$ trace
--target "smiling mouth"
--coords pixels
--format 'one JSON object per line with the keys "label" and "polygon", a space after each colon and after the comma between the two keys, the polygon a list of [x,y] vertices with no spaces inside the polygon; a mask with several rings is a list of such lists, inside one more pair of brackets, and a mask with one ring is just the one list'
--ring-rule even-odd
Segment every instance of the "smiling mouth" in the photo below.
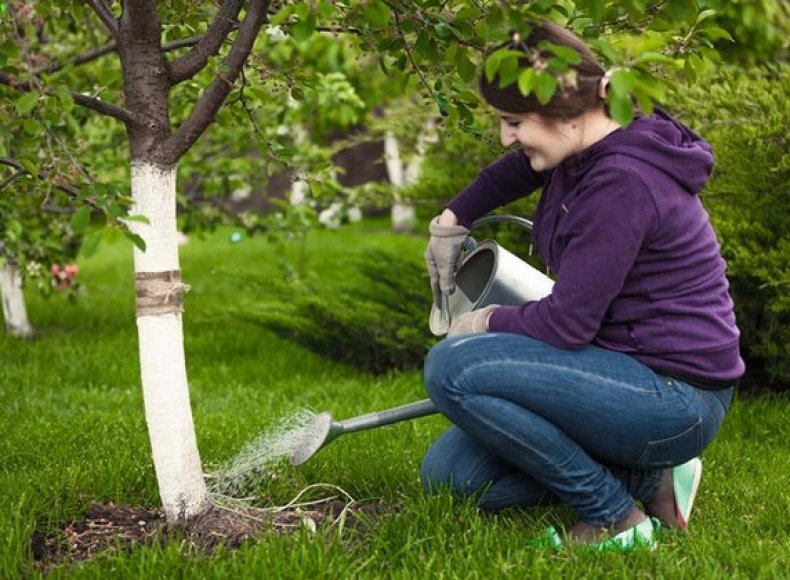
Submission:
{"label": "smiling mouth", "polygon": [[535,149],[527,147],[523,147],[524,154],[529,157],[531,156],[536,152]]}

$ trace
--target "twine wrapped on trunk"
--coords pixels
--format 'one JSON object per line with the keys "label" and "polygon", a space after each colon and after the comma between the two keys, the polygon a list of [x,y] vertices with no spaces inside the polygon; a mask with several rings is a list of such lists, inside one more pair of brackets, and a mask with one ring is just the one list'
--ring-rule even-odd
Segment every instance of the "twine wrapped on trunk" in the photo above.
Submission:
{"label": "twine wrapped on trunk", "polygon": [[191,289],[189,285],[182,283],[180,269],[160,272],[139,272],[135,274],[136,306],[136,315],[139,317],[183,312],[183,295]]}

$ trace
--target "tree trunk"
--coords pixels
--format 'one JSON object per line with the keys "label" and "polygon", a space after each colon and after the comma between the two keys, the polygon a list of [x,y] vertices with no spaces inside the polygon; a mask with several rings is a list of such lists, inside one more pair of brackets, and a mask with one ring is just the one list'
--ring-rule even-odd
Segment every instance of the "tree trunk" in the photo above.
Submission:
{"label": "tree trunk", "polygon": [[0,296],[6,328],[10,335],[27,338],[33,336],[33,329],[28,320],[20,274],[15,266],[8,263],[0,269]]}
{"label": "tree trunk", "polygon": [[413,204],[404,201],[397,191],[409,183],[407,179],[408,175],[408,168],[405,169],[400,156],[400,145],[398,140],[392,133],[388,132],[385,136],[385,161],[390,182],[395,186],[396,190],[391,211],[392,229],[397,232],[407,232],[414,229],[416,218],[416,212]]}
{"label": "tree trunk", "polygon": [[176,168],[161,168],[149,163],[134,162],[132,166],[132,194],[134,201],[133,214],[145,215],[150,223],[129,222],[130,228],[144,239],[147,248],[144,252],[135,247],[134,256],[137,302],[137,321],[141,370],[146,418],[161,498],[169,522],[183,521],[201,513],[208,507],[210,500],[203,476],[191,412],[183,344],[182,299],[186,287],[181,283],[176,228]]}

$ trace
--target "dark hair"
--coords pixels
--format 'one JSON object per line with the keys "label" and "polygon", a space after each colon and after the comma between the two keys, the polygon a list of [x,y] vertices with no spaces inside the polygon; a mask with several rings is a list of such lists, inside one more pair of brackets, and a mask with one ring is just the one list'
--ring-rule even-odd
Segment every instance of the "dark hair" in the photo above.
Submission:
{"label": "dark hair", "polygon": [[498,74],[489,83],[483,73],[480,79],[480,88],[483,98],[491,105],[499,110],[514,114],[537,113],[546,118],[553,119],[570,119],[601,106],[603,102],[598,93],[599,84],[605,72],[604,67],[585,43],[572,32],[558,25],[546,21],[530,23],[530,34],[522,41],[515,32],[511,40],[497,48],[508,48],[526,53],[524,57],[519,59],[519,68],[534,67],[536,53],[544,62],[555,55],[550,51],[538,51],[537,46],[543,41],[572,48],[581,56],[581,62],[570,67],[576,71],[576,87],[559,85],[549,102],[544,105],[540,104],[534,92],[525,97],[520,91],[516,82],[500,89],[500,78]]}

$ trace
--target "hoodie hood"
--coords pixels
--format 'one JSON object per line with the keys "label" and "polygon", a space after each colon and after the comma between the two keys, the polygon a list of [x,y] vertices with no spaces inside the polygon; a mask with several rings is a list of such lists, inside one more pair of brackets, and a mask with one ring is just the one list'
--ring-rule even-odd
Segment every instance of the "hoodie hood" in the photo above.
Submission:
{"label": "hoodie hood", "polygon": [[561,165],[572,173],[583,172],[601,157],[615,154],[628,156],[648,164],[672,178],[685,190],[691,194],[698,194],[709,178],[713,165],[713,156],[710,145],[691,129],[673,118],[663,110],[656,108],[652,115],[645,117],[637,117],[626,129],[618,129],[584,151],[565,160]]}

